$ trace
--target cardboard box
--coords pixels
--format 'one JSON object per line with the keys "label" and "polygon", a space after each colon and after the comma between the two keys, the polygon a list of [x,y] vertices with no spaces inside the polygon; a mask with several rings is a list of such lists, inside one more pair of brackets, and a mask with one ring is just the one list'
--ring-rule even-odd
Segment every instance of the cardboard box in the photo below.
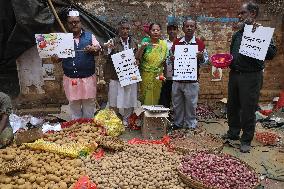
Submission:
{"label": "cardboard box", "polygon": [[164,112],[156,113],[146,110],[144,112],[143,121],[142,132],[142,136],[144,139],[148,139],[152,140],[161,139],[167,132],[167,127],[169,124],[169,122],[167,118],[168,116],[168,112]]}

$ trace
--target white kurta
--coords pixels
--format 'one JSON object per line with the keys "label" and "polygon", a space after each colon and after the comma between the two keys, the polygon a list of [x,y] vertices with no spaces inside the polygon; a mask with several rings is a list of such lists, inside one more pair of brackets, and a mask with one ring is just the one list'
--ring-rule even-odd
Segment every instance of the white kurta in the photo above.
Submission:
{"label": "white kurta", "polygon": [[[109,104],[110,107],[115,107],[120,109],[123,108],[130,108],[137,107],[137,83],[122,87],[121,86],[119,82],[119,80],[110,80],[109,87],[109,92],[108,96]],[[124,48],[124,50],[128,50],[129,49],[129,45],[128,40],[129,40],[128,38],[127,43],[124,43],[121,38],[121,43],[123,44]]]}
{"label": "white kurta", "polygon": [[137,107],[137,83],[133,84],[123,87],[121,87],[119,81],[117,80],[110,80],[109,87],[109,95],[108,93],[109,99],[109,106],[111,107],[124,108],[128,108]]}

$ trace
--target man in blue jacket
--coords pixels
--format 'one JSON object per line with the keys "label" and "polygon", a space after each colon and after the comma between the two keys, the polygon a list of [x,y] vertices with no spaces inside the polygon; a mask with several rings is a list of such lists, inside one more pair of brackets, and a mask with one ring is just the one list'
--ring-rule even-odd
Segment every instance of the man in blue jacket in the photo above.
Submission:
{"label": "man in blue jacket", "polygon": [[70,10],[67,16],[67,27],[69,32],[73,33],[74,39],[75,53],[75,57],[66,58],[62,60],[62,64],[64,73],[63,80],[63,84],[66,96],[68,100],[72,119],[85,118],[93,118],[95,109],[96,85],[95,62],[94,55],[99,51],[101,47],[93,34],[82,29],[81,20],[80,22],[79,12],[75,10]]}

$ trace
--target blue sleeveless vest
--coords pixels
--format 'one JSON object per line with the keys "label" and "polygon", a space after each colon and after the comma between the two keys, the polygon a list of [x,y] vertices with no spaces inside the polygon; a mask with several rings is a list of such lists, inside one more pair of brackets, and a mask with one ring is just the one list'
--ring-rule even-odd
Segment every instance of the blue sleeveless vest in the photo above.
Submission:
{"label": "blue sleeveless vest", "polygon": [[[74,78],[84,78],[92,76],[95,72],[95,62],[94,55],[90,53],[82,51],[75,51],[75,57],[71,58],[67,58],[63,59],[62,64],[64,73],[67,77]],[[83,50],[86,46],[91,45],[92,45],[92,34],[89,32],[83,31],[80,36],[80,40],[78,46],[77,45],[74,40],[74,44],[75,50]]]}

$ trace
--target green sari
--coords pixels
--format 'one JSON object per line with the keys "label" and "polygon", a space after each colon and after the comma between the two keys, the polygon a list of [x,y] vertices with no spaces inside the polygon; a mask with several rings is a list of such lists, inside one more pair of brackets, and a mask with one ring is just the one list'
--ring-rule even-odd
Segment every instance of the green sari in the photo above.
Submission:
{"label": "green sari", "polygon": [[141,86],[141,96],[142,104],[145,105],[157,105],[159,101],[162,84],[162,80],[158,80],[155,78],[163,73],[163,63],[166,59],[168,50],[167,49],[167,45],[166,41],[162,40],[159,40],[158,44],[155,46],[152,45],[151,40],[150,38],[144,38],[141,43],[147,42],[150,44],[145,48],[142,59],[141,66],[141,75],[142,79]]}

